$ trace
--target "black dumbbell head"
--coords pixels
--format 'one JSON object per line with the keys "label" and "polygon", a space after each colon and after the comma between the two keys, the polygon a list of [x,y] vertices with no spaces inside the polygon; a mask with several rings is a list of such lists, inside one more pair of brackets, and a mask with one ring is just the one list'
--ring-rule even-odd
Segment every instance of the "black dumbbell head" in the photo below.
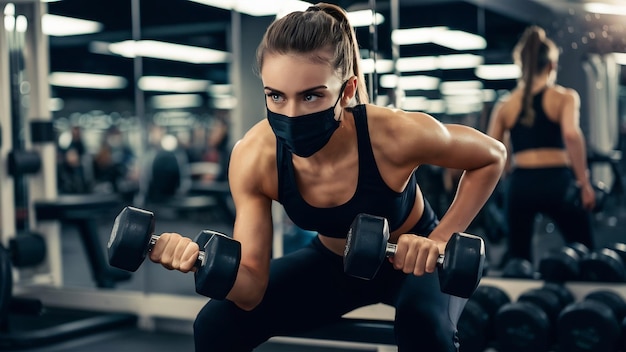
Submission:
{"label": "black dumbbell head", "polygon": [[584,300],[569,305],[560,313],[557,324],[557,340],[561,351],[575,352],[592,351],[616,351],[617,346],[621,332],[621,324],[615,320],[614,314],[609,306],[596,300]]}
{"label": "black dumbbell head", "polygon": [[344,252],[344,272],[349,275],[368,280],[372,279],[376,274],[379,268],[386,256],[386,249],[389,238],[389,228],[387,219],[382,217],[365,214],[360,214],[355,217],[350,227]]}
{"label": "black dumbbell head", "polygon": [[581,260],[580,265],[580,279],[585,281],[598,282],[624,282],[626,275],[624,264],[618,253],[611,249],[605,248],[593,252]]}
{"label": "black dumbbell head", "polygon": [[528,301],[517,301],[506,304],[500,309],[496,315],[494,323],[498,345],[498,350],[510,352],[547,351],[545,348],[550,344],[551,338],[548,336],[551,328],[550,320],[547,314],[535,304]]}
{"label": "black dumbbell head", "polygon": [[441,291],[458,297],[467,298],[471,296],[478,285],[482,277],[484,261],[486,256],[484,242],[482,238],[478,236],[467,234],[454,233],[446,245],[443,264],[438,269],[439,278]]}
{"label": "black dumbbell head", "polygon": [[550,250],[543,256],[539,262],[539,274],[542,280],[546,281],[562,283],[567,281],[578,280],[580,273],[580,268],[579,266],[581,259],[577,251],[573,247],[565,246],[556,250]]}
{"label": "black dumbbell head", "polygon": [[115,220],[109,241],[107,245],[108,249],[109,264],[114,267],[132,272],[136,271],[144,260],[150,247],[150,241],[154,231],[155,222],[153,213],[145,210],[129,206],[126,206],[118,215]]}
{"label": "black dumbbell head", "polygon": [[535,279],[535,271],[533,265],[529,260],[521,258],[512,258],[508,260],[501,273],[501,277],[505,278],[524,279]]}
{"label": "black dumbbell head", "polygon": [[236,280],[241,258],[241,246],[239,242],[219,232],[204,230],[196,237],[196,241],[204,252],[204,261],[200,263],[195,274],[195,284],[197,293],[211,298],[221,300],[225,298],[232,288]]}

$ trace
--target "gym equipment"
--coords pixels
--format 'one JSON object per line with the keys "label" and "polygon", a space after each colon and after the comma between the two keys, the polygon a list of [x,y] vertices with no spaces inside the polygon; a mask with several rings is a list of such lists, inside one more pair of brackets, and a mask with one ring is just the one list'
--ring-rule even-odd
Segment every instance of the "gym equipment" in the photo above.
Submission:
{"label": "gym equipment", "polygon": [[512,258],[507,262],[502,271],[501,276],[503,278],[526,279],[536,279],[536,274],[533,265],[529,260],[520,258]]}
{"label": "gym equipment", "polygon": [[12,293],[13,283],[11,262],[9,252],[0,243],[0,330],[6,329],[7,324],[6,317],[8,313]]}
{"label": "gym equipment", "polygon": [[[344,252],[344,272],[352,276],[368,280],[374,277],[385,258],[395,254],[396,245],[388,242],[389,238],[389,226],[386,218],[362,213],[357,215],[350,227]],[[438,273],[441,291],[448,294],[465,298],[469,298],[477,287],[482,276],[485,257],[485,248],[483,239],[474,235],[455,233],[447,243],[444,254],[438,257]]]}
{"label": "gym equipment", "polygon": [[[195,284],[197,293],[215,299],[224,299],[234,284],[237,274],[241,257],[241,247],[240,243],[218,232],[203,229],[196,237],[196,241],[202,249],[195,264]],[[137,270],[160,236],[154,234],[155,220],[152,212],[127,205],[116,217],[108,245],[109,264],[117,268],[133,272]]]}
{"label": "gym equipment", "polygon": [[28,233],[22,233],[18,234],[9,241],[9,250],[13,266],[20,268],[23,267],[32,267],[40,264],[45,260],[47,249],[45,240],[42,235],[30,232]]}
{"label": "gym equipment", "polygon": [[[592,186],[594,191],[595,197],[595,206],[592,210],[592,212],[597,213],[603,211],[608,195],[610,191],[608,187],[602,182],[592,182]],[[565,199],[567,203],[571,203],[577,207],[582,207],[580,192],[580,187],[573,180],[566,191]]]}
{"label": "gym equipment", "polygon": [[582,301],[570,304],[559,314],[557,325],[557,335],[559,351],[576,352],[583,351],[614,352],[619,350],[622,321],[626,315],[626,303],[618,293],[610,290],[600,290],[589,293]]}
{"label": "gym equipment", "polygon": [[547,285],[540,288],[528,290],[520,295],[517,301],[503,305],[498,311],[494,319],[494,326],[496,331],[497,349],[512,352],[545,352],[550,351],[555,341],[555,333],[556,323],[560,312],[565,306],[573,301],[573,296],[564,286],[556,285]]}
{"label": "gym equipment", "polygon": [[504,305],[511,302],[511,300],[507,293],[499,288],[489,285],[479,285],[466,303],[466,304],[457,324],[458,334],[460,343],[464,352],[483,352],[488,346],[489,342],[495,339],[495,333],[494,318],[498,310]]}
{"label": "gym equipment", "polygon": [[566,245],[558,249],[554,249],[549,251],[540,259],[538,271],[541,279],[546,281],[557,282],[562,282],[578,280],[580,273],[580,263],[583,257],[588,251],[584,245],[579,243],[577,243],[570,245]]}
{"label": "gym equipment", "polygon": [[77,230],[89,261],[91,273],[97,287],[102,288],[113,288],[119,282],[131,279],[130,273],[109,266],[99,232],[98,221],[102,219],[104,214],[108,215],[121,207],[122,203],[118,195],[112,194],[100,194],[96,196],[89,194],[73,194],[71,195],[59,195],[54,199],[37,200],[33,203],[37,221],[57,221],[66,226],[70,225]]}
{"label": "gym equipment", "polygon": [[592,252],[580,261],[580,280],[594,282],[624,282],[626,279],[626,270],[622,259],[616,251],[608,248],[603,248]]}

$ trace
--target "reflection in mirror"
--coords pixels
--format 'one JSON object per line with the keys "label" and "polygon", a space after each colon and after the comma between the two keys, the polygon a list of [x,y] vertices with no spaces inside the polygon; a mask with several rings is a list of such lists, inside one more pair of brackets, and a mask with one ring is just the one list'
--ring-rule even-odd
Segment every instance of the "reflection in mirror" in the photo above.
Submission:
{"label": "reflection in mirror", "polygon": [[[25,63],[27,54],[25,43],[29,20],[26,15],[29,6],[22,4],[7,3],[4,7],[4,16],[5,38],[9,54],[9,69],[11,120],[11,139],[12,151],[14,158],[19,159],[18,154],[26,155],[25,124],[27,120],[30,89]],[[29,230],[28,211],[28,194],[26,174],[14,170],[14,203],[16,218],[16,228],[18,232],[24,232]]]}

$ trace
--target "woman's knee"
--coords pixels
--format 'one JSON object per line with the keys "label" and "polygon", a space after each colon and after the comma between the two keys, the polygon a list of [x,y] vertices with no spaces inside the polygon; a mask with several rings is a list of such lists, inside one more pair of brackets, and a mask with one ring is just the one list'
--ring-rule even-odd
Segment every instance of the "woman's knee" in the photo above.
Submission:
{"label": "woman's knee", "polygon": [[[259,344],[263,342],[261,337],[256,336],[260,332],[259,325],[252,322],[253,316],[247,312],[242,310],[230,301],[222,301],[212,300],[203,307],[196,317],[193,327],[194,333],[195,348],[196,352],[219,351],[250,351]],[[251,329],[248,327],[257,325],[257,329]],[[247,336],[242,340],[241,336]]]}

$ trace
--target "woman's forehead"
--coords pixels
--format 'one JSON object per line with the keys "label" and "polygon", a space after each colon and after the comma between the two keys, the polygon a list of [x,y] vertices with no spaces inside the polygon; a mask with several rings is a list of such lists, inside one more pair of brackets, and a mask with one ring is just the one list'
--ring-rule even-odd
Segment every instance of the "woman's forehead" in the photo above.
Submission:
{"label": "woman's forehead", "polygon": [[261,77],[265,86],[280,90],[287,88],[294,90],[306,89],[312,86],[323,85],[327,85],[338,79],[330,64],[315,60],[310,55],[294,54],[274,54],[265,56],[261,73]]}

